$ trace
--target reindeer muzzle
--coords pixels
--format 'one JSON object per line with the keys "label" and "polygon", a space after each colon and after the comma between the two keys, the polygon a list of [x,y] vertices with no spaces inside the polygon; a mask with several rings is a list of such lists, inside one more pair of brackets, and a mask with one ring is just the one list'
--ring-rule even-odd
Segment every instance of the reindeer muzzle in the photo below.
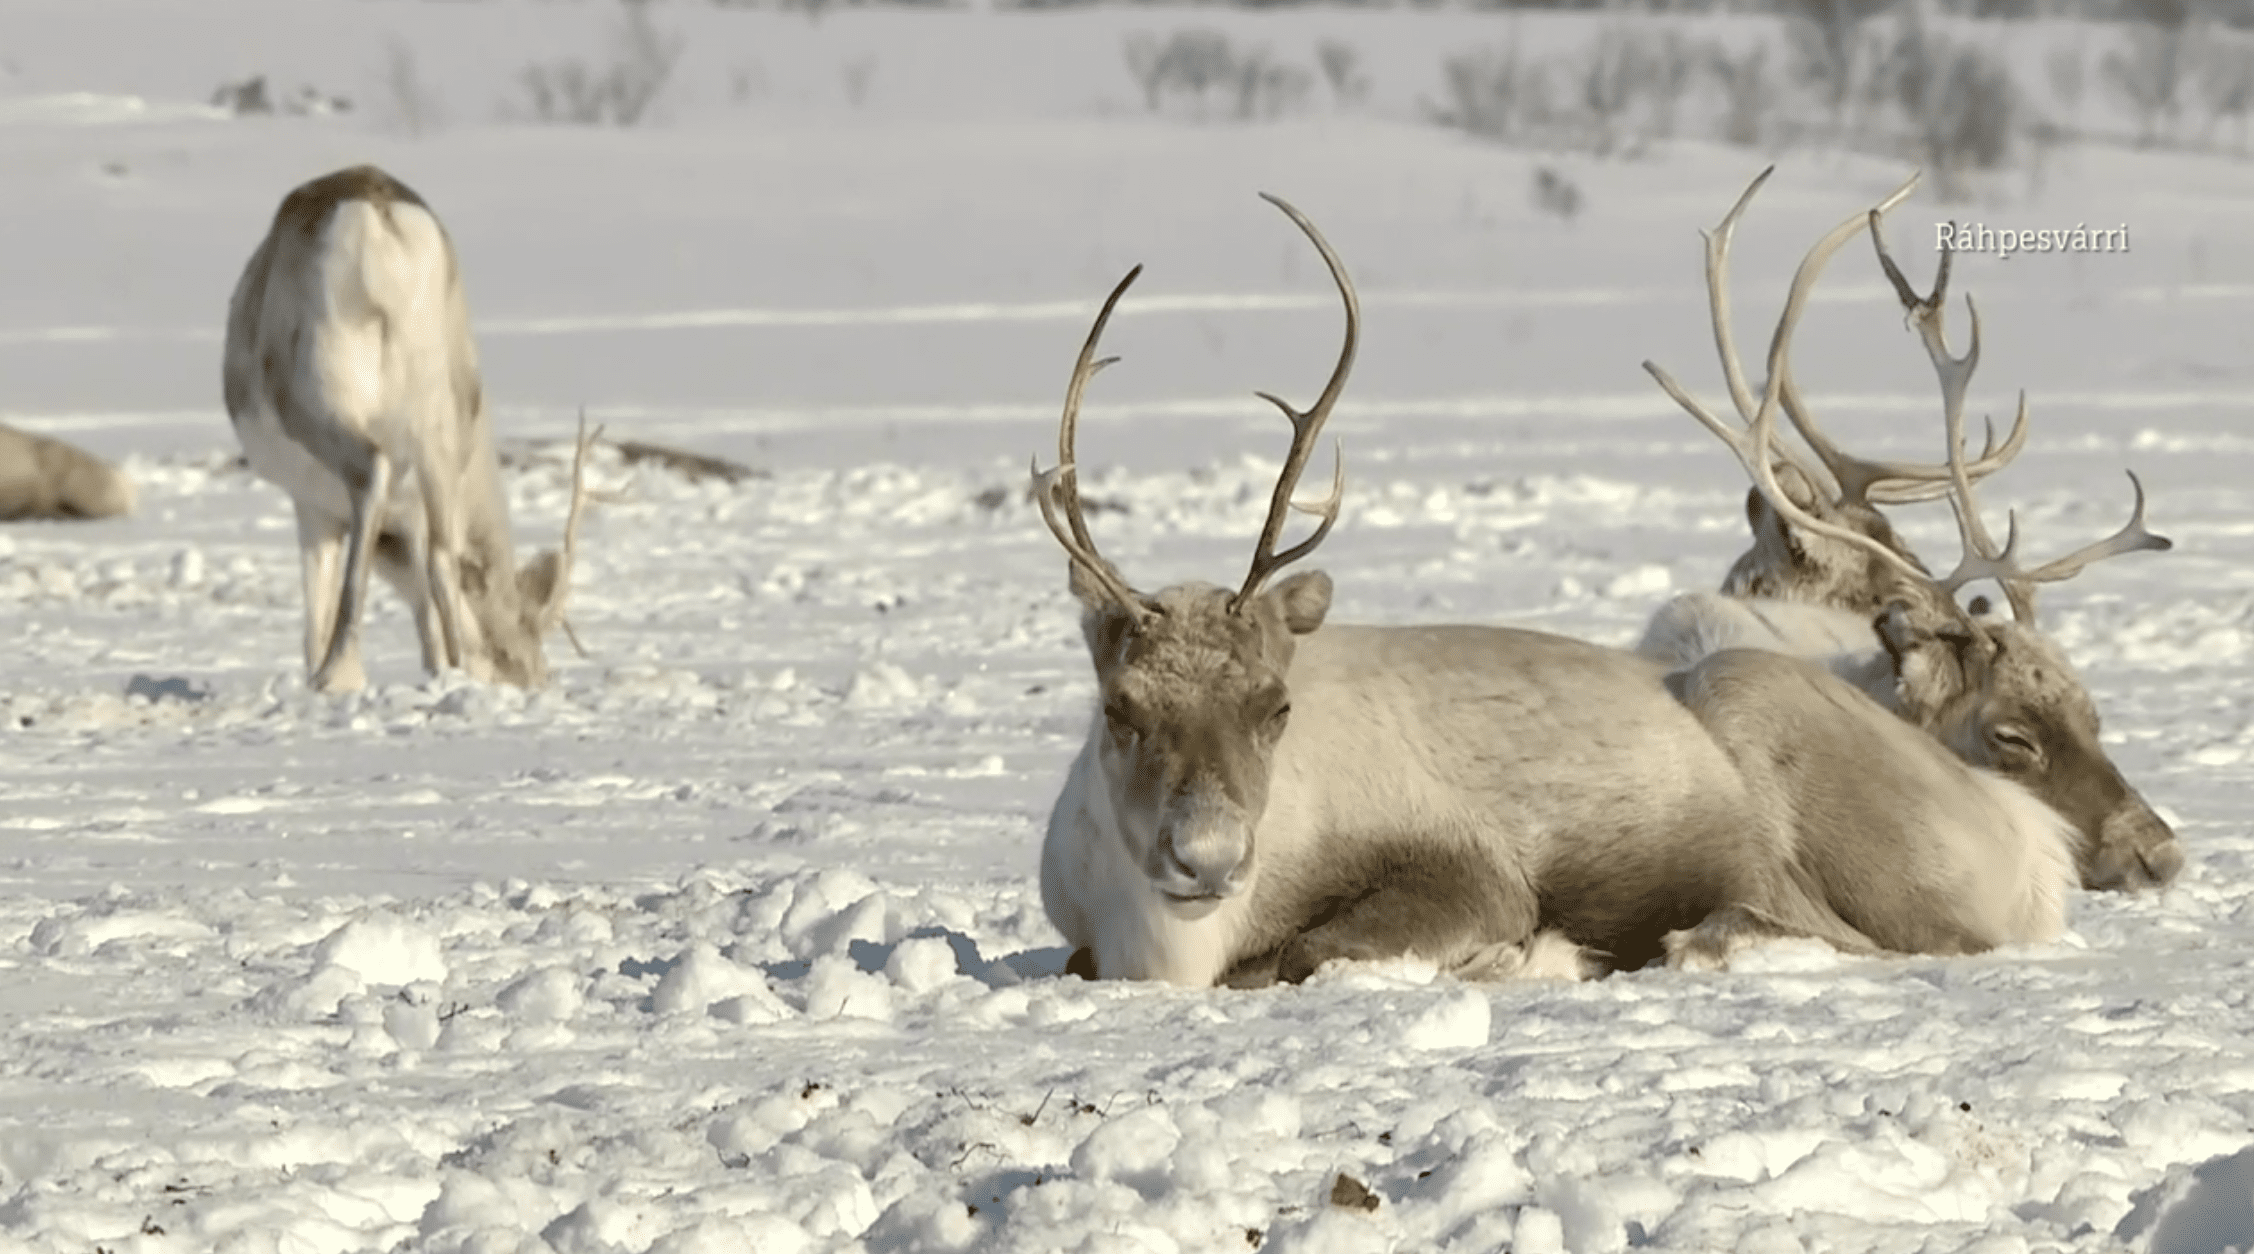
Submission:
{"label": "reindeer muzzle", "polygon": [[2133,804],[2114,812],[2102,822],[2094,853],[2084,874],[2085,887],[2095,890],[2129,890],[2164,887],[2174,880],[2185,864],[2184,851],[2165,821],[2143,804]]}

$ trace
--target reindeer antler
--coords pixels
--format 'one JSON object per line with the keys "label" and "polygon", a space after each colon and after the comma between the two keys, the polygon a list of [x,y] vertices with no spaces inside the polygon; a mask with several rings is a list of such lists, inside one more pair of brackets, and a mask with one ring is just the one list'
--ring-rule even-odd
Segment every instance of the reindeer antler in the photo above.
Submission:
{"label": "reindeer antler", "polygon": [[[1103,304],[1077,358],[1062,411],[1059,430],[1059,464],[1048,472],[1041,471],[1036,457],[1031,467],[1035,498],[1046,523],[1073,562],[1108,594],[1139,628],[1157,611],[1135,591],[1098,551],[1084,521],[1076,477],[1076,431],[1078,414],[1087,382],[1118,358],[1095,358],[1102,335],[1117,304],[1142,271],[1138,264],[1116,285]],[[1062,501],[1063,521],[1058,518],[1059,497]]]}
{"label": "reindeer antler", "polygon": [[[1334,473],[1330,493],[1321,501],[1305,504],[1291,499],[1319,434],[1341,394],[1357,351],[1359,330],[1358,296],[1340,259],[1319,230],[1304,214],[1278,196],[1260,193],[1295,223],[1319,251],[1340,293],[1345,308],[1346,324],[1339,359],[1320,395],[1307,411],[1299,411],[1275,395],[1264,391],[1255,394],[1274,405],[1293,425],[1293,439],[1271,497],[1270,505],[1245,581],[1228,606],[1232,613],[1238,612],[1277,570],[1310,554],[1327,536],[1337,520],[1343,498],[1344,476],[1342,445],[1334,453]],[[1313,534],[1280,554],[1274,551],[1291,508],[1321,518]]]}
{"label": "reindeer antler", "polygon": [[1746,427],[1741,431],[1719,420],[1653,361],[1643,365],[1666,392],[1733,452],[1768,502],[1787,523],[1870,550],[1913,578],[1930,578],[1917,564],[1871,537],[1818,519],[1799,507],[1777,482],[1774,460],[1781,457],[1820,491],[1828,473],[1834,483],[1840,480],[1828,464],[1820,470],[1773,443],[1775,416],[1788,393],[1794,398],[1793,410],[1801,411],[1789,366],[1790,342],[1815,283],[1831,256],[1874,217],[1900,204],[1919,182],[1915,174],[1874,208],[1842,222],[1811,248],[1798,267],[1771,341],[1764,389],[1757,401],[1746,384],[1731,331],[1728,277],[1729,250],[1736,225],[1752,198],[1775,170],[1773,165],[1756,177],[1715,230],[1706,236],[1706,277],[1717,348],[1733,403]]}
{"label": "reindeer antler", "polygon": [[[1920,180],[1915,174],[1873,208],[1841,223],[1816,244],[1804,258],[1771,346],[1768,381],[1759,400],[1750,392],[1734,341],[1728,280],[1729,253],[1737,222],[1775,169],[1773,165],[1759,173],[1715,230],[1706,234],[1706,274],[1714,333],[1728,389],[1745,429],[1733,428],[1696,403],[1664,371],[1647,361],[1646,367],[1677,402],[1745,462],[1753,437],[1752,427],[1764,401],[1772,394],[1817,459],[1813,465],[1770,437],[1771,455],[1793,467],[1820,493],[1829,482],[1842,503],[1869,505],[1931,500],[1947,493],[1951,472],[1948,465],[1862,459],[1843,452],[1821,429],[1797,387],[1788,354],[1777,353],[1779,341],[1788,339],[1815,281],[1833,253],[1867,225],[1905,200]],[[1991,430],[1986,448],[1967,470],[1977,478],[1994,473],[2022,449],[2028,433],[2024,410],[2002,447],[1996,446]]]}
{"label": "reindeer antler", "polygon": [[[1940,382],[1950,478],[1947,495],[1957,522],[1964,553],[1957,568],[1935,584],[1949,593],[1978,578],[1994,578],[2003,588],[2018,622],[2034,623],[2034,585],[2067,580],[2097,561],[2141,550],[2166,551],[2173,542],[2146,529],[2146,495],[2134,471],[2127,472],[2135,495],[2131,519],[2115,534],[2029,571],[2017,564],[2019,533],[2015,514],[2007,514],[2007,541],[1998,549],[1981,516],[1973,485],[1981,476],[1964,460],[1963,413],[1965,391],[1980,356],[1980,320],[1975,302],[1966,295],[1970,336],[1964,355],[1951,355],[1946,344],[1943,315],[1951,252],[1943,250],[1932,293],[1920,298],[1886,249],[1875,213],[1870,223],[1877,257],[1928,353]],[[2022,391],[2016,428],[2025,425],[2027,405]]]}
{"label": "reindeer antler", "polygon": [[585,470],[588,453],[606,428],[599,424],[591,434],[587,428],[586,412],[581,408],[572,469],[572,492],[567,511],[555,582],[543,614],[548,622],[561,626],[577,652],[584,658],[588,654],[566,614],[579,528],[585,502],[591,495],[586,487]]}

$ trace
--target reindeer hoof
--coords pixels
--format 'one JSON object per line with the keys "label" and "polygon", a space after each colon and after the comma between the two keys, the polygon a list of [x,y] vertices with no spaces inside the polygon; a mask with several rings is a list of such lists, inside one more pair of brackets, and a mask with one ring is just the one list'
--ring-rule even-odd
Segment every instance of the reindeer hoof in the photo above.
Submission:
{"label": "reindeer hoof", "polygon": [[1092,948],[1078,948],[1072,954],[1065,965],[1065,974],[1086,980],[1093,981],[1099,978],[1094,954]]}

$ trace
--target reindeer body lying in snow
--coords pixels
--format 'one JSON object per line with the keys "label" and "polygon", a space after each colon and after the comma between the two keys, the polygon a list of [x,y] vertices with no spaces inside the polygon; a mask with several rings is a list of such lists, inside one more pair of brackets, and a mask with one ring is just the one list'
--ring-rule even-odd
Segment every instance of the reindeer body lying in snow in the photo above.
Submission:
{"label": "reindeer body lying in snow", "polygon": [[[1817,667],[1776,654],[1739,650],[1712,655],[1680,677],[1678,698],[1648,661],[1564,637],[1497,627],[1384,628],[1337,625],[1300,636],[1283,677],[1292,712],[1271,756],[1266,799],[1239,859],[1203,859],[1198,833],[1177,826],[1169,847],[1184,869],[1226,865],[1236,891],[1208,901],[1194,890],[1172,897],[1149,876],[1163,821],[1138,810],[1132,772],[1100,715],[1052,813],[1043,859],[1043,896],[1051,918],[1103,975],[1191,984],[1301,978],[1330,958],[1375,959],[1412,951],[1443,966],[1481,975],[1562,973],[1530,945],[1548,931],[1632,968],[1664,954],[1723,959],[1738,932],[1814,936],[1850,952],[1961,953],[2057,937],[2073,872],[2066,824],[2015,784],[1962,766],[1927,738]],[[1157,594],[1181,612],[1226,593],[1193,587]]]}
{"label": "reindeer body lying in snow", "polygon": [[361,165],[306,183],[285,197],[230,300],[223,392],[251,468],[289,493],[296,510],[306,595],[306,663],[316,688],[349,691],[365,684],[357,637],[370,568],[380,573],[412,606],[426,672],[456,667],[479,679],[536,687],[547,678],[543,637],[563,621],[587,440],[583,432],[563,553],[542,553],[519,571],[457,263],[445,230],[417,194],[379,169]]}
{"label": "reindeer body lying in snow", "polygon": [[1278,401],[1296,431],[1248,577],[1238,591],[1195,582],[1141,594],[1097,552],[1080,513],[1073,462],[1077,411],[1105,322],[1135,273],[1114,290],[1080,354],[1060,424],[1060,466],[1036,479],[1036,500],[1065,550],[1101,694],[1100,710],[1052,811],[1043,851],[1042,900],[1084,975],[1201,985],[1300,979],[1327,960],[1418,954],[1455,971],[1485,976],[1577,973],[1586,962],[1720,961],[1748,937],[1813,935],[1850,951],[1964,952],[2057,936],[2071,870],[2063,820],[2014,784],[1971,768],[1831,675],[1783,655],[1725,650],[1667,681],[1659,663],[1577,640],[1509,628],[1324,626],[1332,583],[1318,571],[1264,583],[1325,538],[1343,497],[1341,468],[1311,538],[1275,553],[1290,495],[1351,365],[1359,320],[1350,281],[1313,224],[1277,201],[1322,252],[1348,308],[1347,342],[1323,396],[1304,414]]}
{"label": "reindeer body lying in snow", "polygon": [[[1669,394],[1734,451],[1754,482],[1746,505],[1754,543],[1732,566],[1720,593],[1687,593],[1659,609],[1636,650],[1673,666],[1688,666],[1718,648],[1759,648],[1816,659],[1974,765],[2005,773],[2071,820],[2082,885],[2099,890],[2166,885],[2185,861],[2172,831],[2111,762],[2100,741],[2096,706],[2062,650],[2034,624],[2036,584],[2070,578],[2093,561],[2170,544],[2145,530],[2142,485],[2130,523],[2114,536],[2029,571],[2016,563],[2017,532],[1999,549],[1982,526],[1973,485],[2006,465],[2025,444],[2029,418],[2023,396],[2008,440],[1968,461],[1962,431],[1962,403],[1979,354],[1979,319],[1973,310],[1971,345],[1961,358],[1948,353],[1941,324],[1950,255],[1943,251],[1933,293],[1918,297],[1884,248],[1878,220],[1914,188],[1914,178],[1875,209],[1844,222],[1811,249],[1796,275],[1769,352],[1769,380],[1758,403],[1746,384],[1729,329],[1728,251],[1736,222],[1767,176],[1764,171],[1708,239],[1707,274],[1715,333],[1728,388],[1745,427],[1739,430],[1715,418],[1656,366],[1645,364]],[[1823,432],[1793,381],[1788,342],[1814,283],[1832,252],[1865,228],[1871,232],[1880,262],[1923,341],[1941,382],[1948,456],[1939,464],[1872,462],[1843,453]],[[1947,497],[1958,519],[1966,555],[1945,578],[1930,575],[1876,506]],[[1977,577],[1998,580],[2013,610],[2009,618],[1957,605],[1956,590]],[[1780,409],[1816,455],[1809,463],[1774,440]]]}
{"label": "reindeer body lying in snow", "polygon": [[127,515],[133,510],[135,494],[130,479],[109,463],[65,442],[0,424],[0,521],[47,519],[96,519]]}

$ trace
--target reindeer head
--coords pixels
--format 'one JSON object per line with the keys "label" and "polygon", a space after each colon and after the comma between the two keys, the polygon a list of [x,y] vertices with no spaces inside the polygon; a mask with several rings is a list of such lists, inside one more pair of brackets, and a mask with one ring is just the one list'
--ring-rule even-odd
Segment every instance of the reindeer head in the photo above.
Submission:
{"label": "reindeer head", "polygon": [[1982,612],[1986,606],[1977,600],[1973,611],[1934,619],[1897,602],[1876,619],[1878,635],[1896,664],[1901,714],[1947,744],[1960,758],[2015,780],[2066,817],[2080,836],[2077,861],[2085,888],[2128,889],[2168,884],[2182,868],[2184,857],[2171,829],[2145,802],[2103,751],[2096,706],[2058,645],[2028,624]]}
{"label": "reindeer head", "polygon": [[[1754,544],[1732,564],[1720,590],[1730,596],[1832,604],[1859,612],[1876,613],[1885,602],[1882,594],[1893,582],[1890,569],[1864,548],[1789,526],[1758,487],[1748,489],[1745,509]],[[1828,496],[1812,475],[1794,462],[1777,466],[1778,486],[1801,510],[1840,528],[1856,531],[1889,548],[1908,552],[1883,514],[1867,502]]]}
{"label": "reindeer head", "polygon": [[548,674],[544,640],[559,627],[578,646],[566,615],[579,526],[586,498],[585,469],[587,455],[603,428],[589,432],[582,413],[573,462],[571,495],[560,549],[543,550],[514,571],[506,564],[513,559],[507,543],[476,545],[462,559],[460,573],[464,596],[472,608],[461,653],[466,671],[475,679],[532,688],[545,686]]}
{"label": "reindeer head", "polygon": [[[1235,591],[1196,581],[1145,594],[1136,590],[1100,555],[1085,525],[1076,487],[1075,450],[1077,413],[1087,381],[1113,360],[1094,358],[1107,318],[1141,269],[1130,271],[1106,300],[1076,363],[1060,423],[1059,466],[1035,475],[1035,493],[1045,521],[1068,554],[1071,588],[1082,606],[1082,626],[1100,686],[1101,727],[1091,732],[1100,783],[1126,853],[1171,906],[1194,915],[1249,889],[1258,868],[1255,834],[1265,812],[1276,751],[1290,727],[1289,672],[1297,638],[1319,629],[1331,602],[1332,581],[1320,572],[1302,572],[1265,588],[1271,574],[1313,551],[1335,523],[1344,492],[1341,461],[1326,499],[1303,505],[1290,497],[1347,377],[1358,343],[1358,302],[1344,267],[1312,222],[1277,197],[1265,196],[1299,226],[1322,255],[1346,305],[1346,335],[1338,363],[1317,401],[1304,413],[1262,392],[1292,422],[1294,434],[1248,574]],[[1321,518],[1313,534],[1280,554],[1275,551],[1289,510],[1296,508]]]}
{"label": "reindeer head", "polygon": [[[1673,397],[1732,448],[1754,480],[1756,547],[1733,567],[1731,592],[1759,588],[1764,594],[1877,611],[1874,628],[1896,664],[1898,711],[1970,762],[2013,778],[2072,822],[2081,836],[2078,864],[2087,888],[2131,888],[2168,883],[2184,862],[2171,832],[2103,754],[2094,704],[2060,649],[2034,625],[2034,585],[2068,578],[2102,558],[2171,544],[2146,530],[2141,483],[2131,521],[2112,537],[2030,571],[2016,564],[2016,521],[2005,546],[1996,547],[1980,519],[1973,484],[2002,467],[2024,445],[2029,414],[2023,394],[2010,438],[1998,448],[1991,430],[1981,457],[1968,460],[1963,435],[1963,400],[1980,353],[1979,317],[1968,296],[1971,342],[1962,357],[1948,352],[1942,324],[1950,254],[1943,251],[1932,293],[1920,297],[1883,247],[1880,218],[1915,186],[1914,178],[1875,208],[1843,223],[1811,250],[1800,266],[1770,348],[1768,380],[1757,404],[1745,385],[1728,329],[1727,248],[1735,222],[1767,175],[1764,171],[1708,241],[1708,278],[1719,347],[1744,430],[1717,421],[1653,365],[1648,368]],[[1832,252],[1867,225],[1881,264],[1928,352],[1941,383],[1947,456],[1941,465],[1868,462],[1840,453],[1814,422],[1791,377],[1790,338],[1817,275]],[[1937,580],[1908,550],[1874,505],[1946,497],[1959,522],[1965,553],[1955,571]],[[1960,608],[1954,595],[1967,581],[1999,580],[2014,611],[2009,620]],[[1773,442],[1780,407],[1815,452],[1821,468],[1797,461]],[[1818,486],[1826,476],[1839,487],[1829,498]]]}

